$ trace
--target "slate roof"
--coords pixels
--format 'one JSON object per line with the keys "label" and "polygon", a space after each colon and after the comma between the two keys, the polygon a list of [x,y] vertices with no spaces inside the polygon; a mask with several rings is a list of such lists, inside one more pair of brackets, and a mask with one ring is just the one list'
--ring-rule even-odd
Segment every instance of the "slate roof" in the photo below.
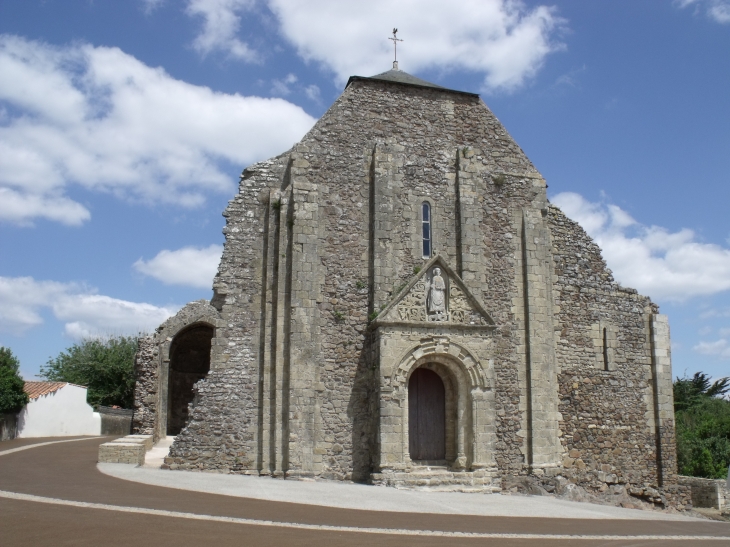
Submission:
{"label": "slate roof", "polygon": [[346,88],[354,81],[369,80],[384,81],[418,87],[432,88],[448,92],[478,97],[478,94],[446,88],[421,79],[396,68],[371,77],[351,76],[347,83]]}
{"label": "slate roof", "polygon": [[56,382],[34,381],[25,381],[23,390],[28,394],[30,399],[36,399],[44,395],[54,392],[67,385],[67,382]]}

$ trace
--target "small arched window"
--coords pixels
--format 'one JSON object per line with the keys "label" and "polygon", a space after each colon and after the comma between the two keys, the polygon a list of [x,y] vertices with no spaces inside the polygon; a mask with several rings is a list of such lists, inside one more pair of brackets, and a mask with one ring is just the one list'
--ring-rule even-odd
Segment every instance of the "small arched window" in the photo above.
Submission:
{"label": "small arched window", "polygon": [[430,258],[432,252],[431,229],[431,210],[429,202],[423,202],[422,207],[422,230],[423,252],[423,258]]}

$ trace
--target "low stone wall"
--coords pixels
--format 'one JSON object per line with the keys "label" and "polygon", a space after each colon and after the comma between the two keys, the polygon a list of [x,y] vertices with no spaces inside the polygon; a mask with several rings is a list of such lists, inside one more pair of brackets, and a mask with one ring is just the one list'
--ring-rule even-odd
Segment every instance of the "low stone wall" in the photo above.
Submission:
{"label": "low stone wall", "polygon": [[109,407],[99,406],[98,411],[101,416],[101,436],[114,435],[129,435],[132,431],[132,421],[134,410],[128,409],[117,409]]}
{"label": "low stone wall", "polygon": [[722,479],[708,479],[695,477],[679,476],[678,478],[679,484],[688,486],[691,490],[692,503],[694,507],[705,508],[713,508],[722,510],[728,507],[728,494],[727,481]]}
{"label": "low stone wall", "polygon": [[5,414],[0,416],[0,441],[3,441],[15,439],[17,435],[17,414]]}
{"label": "low stone wall", "polygon": [[100,463],[117,463],[132,464],[140,466],[144,464],[145,452],[144,446],[136,443],[105,443],[99,446],[99,454],[98,458]]}
{"label": "low stone wall", "polygon": [[144,464],[146,451],[152,448],[154,440],[152,435],[129,435],[110,442],[102,444],[99,448],[98,459],[99,463],[118,463],[131,464],[141,466]]}

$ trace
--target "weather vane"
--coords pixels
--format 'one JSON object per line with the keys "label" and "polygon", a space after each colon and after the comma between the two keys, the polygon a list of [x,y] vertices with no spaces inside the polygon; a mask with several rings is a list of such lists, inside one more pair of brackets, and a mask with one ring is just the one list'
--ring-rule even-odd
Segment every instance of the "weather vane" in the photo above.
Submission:
{"label": "weather vane", "polygon": [[397,42],[402,41],[404,41],[402,39],[398,39],[397,36],[398,29],[394,28],[392,34],[393,32],[393,37],[388,38],[388,39],[393,41],[394,47],[394,59],[393,68],[396,69],[398,68],[397,57]]}

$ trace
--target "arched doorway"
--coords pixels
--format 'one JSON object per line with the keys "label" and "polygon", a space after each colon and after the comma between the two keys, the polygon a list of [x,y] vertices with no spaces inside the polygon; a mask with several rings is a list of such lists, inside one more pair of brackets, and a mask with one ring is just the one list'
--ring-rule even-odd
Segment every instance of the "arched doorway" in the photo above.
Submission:
{"label": "arched doorway", "polygon": [[409,424],[409,448],[411,460],[420,461],[440,461],[446,459],[446,401],[444,384],[438,373],[422,367],[416,369],[411,376],[408,384]]}
{"label": "arched doorway", "polygon": [[210,359],[211,341],[214,334],[214,328],[206,324],[196,324],[177,334],[171,344],[168,389],[167,435],[177,435],[188,422],[188,406],[193,400],[194,396],[193,387],[195,383],[206,377],[210,369]]}

